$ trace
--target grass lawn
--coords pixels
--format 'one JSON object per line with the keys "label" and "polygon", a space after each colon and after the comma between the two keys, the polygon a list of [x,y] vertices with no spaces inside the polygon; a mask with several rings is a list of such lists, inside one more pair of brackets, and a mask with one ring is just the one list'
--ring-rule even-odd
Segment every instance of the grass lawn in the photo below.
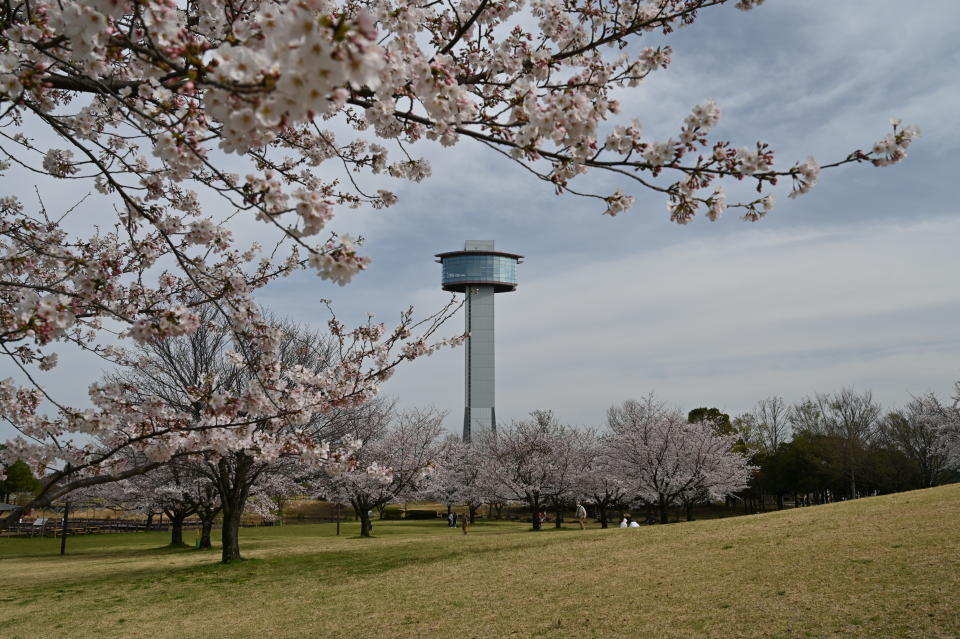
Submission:
{"label": "grass lawn", "polygon": [[960,636],[960,484],[933,489],[753,516],[623,530],[565,528],[530,534],[521,523],[477,524],[466,537],[443,522],[375,522],[373,539],[357,539],[358,525],[346,524],[343,537],[335,537],[333,524],[243,529],[240,543],[247,560],[226,566],[218,564],[219,552],[164,548],[166,533],[144,533],[70,538],[67,558],[58,557],[59,539],[0,539],[0,636],[8,638],[160,637],[445,637],[572,636],[756,638],[833,637],[955,639]]}

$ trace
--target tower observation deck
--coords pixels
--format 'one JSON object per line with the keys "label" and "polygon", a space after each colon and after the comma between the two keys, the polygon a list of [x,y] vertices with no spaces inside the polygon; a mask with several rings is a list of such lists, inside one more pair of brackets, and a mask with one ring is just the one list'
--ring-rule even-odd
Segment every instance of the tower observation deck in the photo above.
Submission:
{"label": "tower observation deck", "polygon": [[496,429],[495,404],[495,368],[494,297],[496,293],[511,292],[517,289],[517,264],[521,263],[522,255],[496,251],[493,240],[467,240],[463,250],[437,254],[438,262],[442,263],[442,288],[447,291],[464,293],[466,298],[466,331],[471,334],[466,343],[465,364],[465,400],[463,440],[469,443],[472,434]]}

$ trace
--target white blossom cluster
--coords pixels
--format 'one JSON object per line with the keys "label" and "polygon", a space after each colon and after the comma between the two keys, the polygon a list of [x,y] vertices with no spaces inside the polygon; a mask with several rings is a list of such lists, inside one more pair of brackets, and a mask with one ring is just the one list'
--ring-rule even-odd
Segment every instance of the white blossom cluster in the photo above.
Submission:
{"label": "white blossom cluster", "polygon": [[914,140],[920,136],[920,129],[914,126],[902,126],[901,120],[895,119],[891,121],[894,131],[875,144],[872,150],[876,156],[871,162],[877,166],[888,166],[901,161],[907,157],[906,150]]}

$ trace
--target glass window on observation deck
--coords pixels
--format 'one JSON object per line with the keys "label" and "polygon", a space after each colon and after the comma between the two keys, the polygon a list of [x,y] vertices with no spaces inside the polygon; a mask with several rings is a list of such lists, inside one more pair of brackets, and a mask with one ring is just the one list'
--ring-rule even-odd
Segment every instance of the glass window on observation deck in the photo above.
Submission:
{"label": "glass window on observation deck", "polygon": [[517,284],[516,263],[514,258],[490,255],[461,255],[443,259],[443,282],[447,283],[484,281],[501,282],[513,284]]}

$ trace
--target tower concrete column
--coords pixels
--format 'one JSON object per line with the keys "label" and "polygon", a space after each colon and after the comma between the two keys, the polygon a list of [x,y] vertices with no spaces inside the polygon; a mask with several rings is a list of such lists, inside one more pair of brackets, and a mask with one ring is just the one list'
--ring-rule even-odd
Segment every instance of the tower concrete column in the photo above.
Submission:
{"label": "tower concrete column", "polygon": [[466,346],[465,394],[464,441],[470,441],[471,435],[496,428],[495,415],[495,348],[494,331],[495,323],[494,300],[494,286],[469,286],[466,291],[466,329],[470,334]]}

